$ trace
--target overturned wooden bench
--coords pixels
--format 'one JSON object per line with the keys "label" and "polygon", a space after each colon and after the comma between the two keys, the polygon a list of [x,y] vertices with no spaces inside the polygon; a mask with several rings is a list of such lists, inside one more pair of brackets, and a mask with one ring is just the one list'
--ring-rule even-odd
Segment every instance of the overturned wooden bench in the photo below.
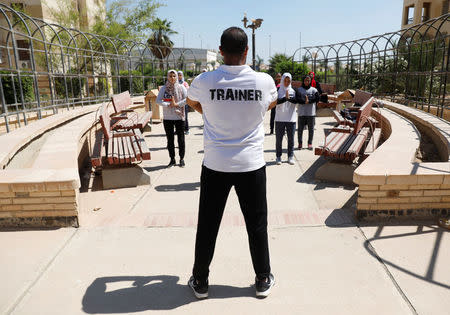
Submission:
{"label": "overturned wooden bench", "polygon": [[[331,130],[331,131],[326,137],[324,145],[320,146],[315,149],[315,154],[324,156],[331,159],[348,162],[353,162],[360,154],[363,148],[366,147],[364,154],[369,154],[373,152],[378,144],[381,134],[381,130],[372,125],[369,119],[371,114],[374,99],[372,96],[364,105],[358,109],[356,121],[350,125],[350,124],[339,125]],[[368,143],[365,142],[369,139]]]}
{"label": "overturned wooden bench", "polygon": [[120,129],[129,130],[139,128],[137,129],[143,130],[145,126],[149,123],[152,115],[152,111],[147,111],[143,113],[138,113],[129,108],[133,104],[128,90],[122,93],[117,94],[112,97],[112,102],[115,112],[111,118],[114,122],[111,128],[115,130]]}
{"label": "overturned wooden bench", "polygon": [[[356,119],[359,108],[363,105],[367,103],[368,100],[372,97],[372,93],[367,92],[360,90],[356,90],[355,94],[352,101],[342,101],[347,104],[354,102],[351,107],[346,108],[350,111],[350,115]],[[355,121],[342,116],[341,113],[336,110],[332,111],[333,116],[338,124],[339,125],[345,125],[349,126],[354,127]],[[373,117],[369,116],[368,119],[372,126],[379,127],[379,122]]]}
{"label": "overturned wooden bench", "polygon": [[327,102],[318,101],[317,108],[325,108],[336,109],[337,107],[337,103],[334,95],[335,91],[336,85],[332,84],[322,83],[320,85],[323,93],[321,94],[326,94],[327,98]]}
{"label": "overturned wooden bench", "polygon": [[149,184],[149,176],[137,165],[143,161],[152,159],[149,149],[141,132],[138,128],[126,130],[118,131],[111,129],[116,124],[111,121],[106,103],[100,109],[100,113],[99,118],[101,126],[101,131],[96,133],[96,137],[91,158],[91,163],[94,168],[101,168],[103,184],[103,188],[133,187],[142,184]]}

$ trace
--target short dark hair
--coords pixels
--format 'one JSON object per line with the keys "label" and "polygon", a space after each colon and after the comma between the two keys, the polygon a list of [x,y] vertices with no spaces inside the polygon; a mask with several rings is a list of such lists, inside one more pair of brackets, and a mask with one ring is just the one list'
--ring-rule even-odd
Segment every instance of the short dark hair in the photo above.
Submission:
{"label": "short dark hair", "polygon": [[230,27],[225,30],[222,34],[220,42],[221,46],[221,50],[225,53],[236,55],[242,55],[247,47],[248,43],[248,38],[245,32],[241,28],[237,27]]}

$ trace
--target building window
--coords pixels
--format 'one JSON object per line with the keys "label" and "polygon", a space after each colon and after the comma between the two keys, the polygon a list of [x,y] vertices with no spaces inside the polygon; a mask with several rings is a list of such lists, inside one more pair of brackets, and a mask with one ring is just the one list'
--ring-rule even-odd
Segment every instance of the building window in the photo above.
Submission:
{"label": "building window", "polygon": [[30,60],[29,41],[27,40],[17,40],[17,46],[18,50],[19,60],[23,61],[27,61]]}
{"label": "building window", "polygon": [[449,11],[449,0],[445,0],[443,1],[442,10],[442,15],[447,14]]}
{"label": "building window", "polygon": [[425,2],[423,3],[422,14],[421,21],[424,22],[430,19],[430,11],[431,3],[429,2]]}
{"label": "building window", "polygon": [[412,24],[413,23],[414,13],[414,5],[406,7],[405,8],[405,16],[404,25]]}

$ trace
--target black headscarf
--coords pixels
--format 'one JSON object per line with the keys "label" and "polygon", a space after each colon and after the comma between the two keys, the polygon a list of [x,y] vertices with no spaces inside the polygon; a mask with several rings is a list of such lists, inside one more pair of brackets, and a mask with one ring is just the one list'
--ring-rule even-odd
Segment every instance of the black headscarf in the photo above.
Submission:
{"label": "black headscarf", "polygon": [[[307,75],[305,75],[302,80],[302,87],[306,90],[310,88],[311,87],[311,83],[312,79],[311,76]],[[310,84],[309,86],[305,86],[304,81],[307,77],[310,78]]]}

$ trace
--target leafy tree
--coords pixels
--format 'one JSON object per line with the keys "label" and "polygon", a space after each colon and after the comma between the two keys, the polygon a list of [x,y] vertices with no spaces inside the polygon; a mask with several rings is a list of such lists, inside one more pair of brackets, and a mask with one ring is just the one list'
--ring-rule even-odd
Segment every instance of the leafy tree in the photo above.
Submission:
{"label": "leafy tree", "polygon": [[170,39],[170,35],[178,34],[171,27],[172,22],[165,19],[163,20],[156,18],[150,27],[153,31],[147,41],[154,56],[160,59],[160,68],[162,69],[163,65],[162,60],[172,52],[173,43]]}
{"label": "leafy tree", "polygon": [[307,65],[302,63],[293,62],[291,58],[284,54],[275,54],[269,61],[269,68],[268,72],[273,78],[276,73],[281,73],[287,72],[291,73],[293,80],[302,80],[303,77],[308,74],[309,71]]}
{"label": "leafy tree", "polygon": [[97,16],[96,21],[91,32],[115,38],[128,39],[140,41],[144,41],[148,36],[148,31],[153,27],[156,17],[155,15],[158,8],[162,6],[162,4],[156,1],[150,0],[140,0],[133,6],[134,1],[126,0],[115,0],[110,2],[104,13]]}

